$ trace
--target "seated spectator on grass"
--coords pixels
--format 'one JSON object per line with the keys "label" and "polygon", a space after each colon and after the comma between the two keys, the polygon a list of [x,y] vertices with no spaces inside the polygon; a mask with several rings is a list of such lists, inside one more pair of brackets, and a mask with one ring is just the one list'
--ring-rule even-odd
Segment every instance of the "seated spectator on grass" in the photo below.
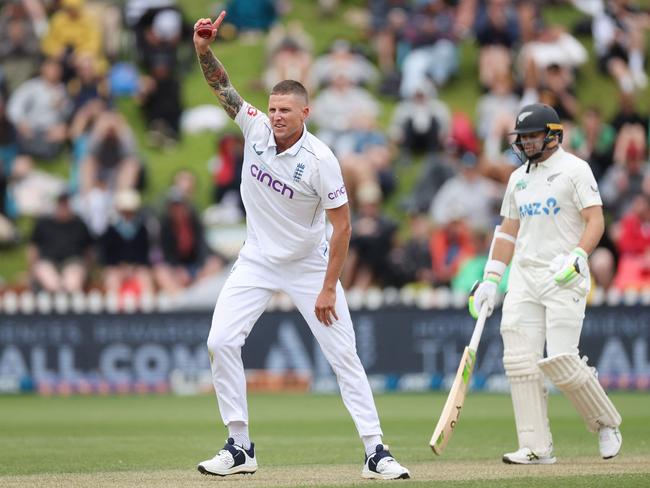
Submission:
{"label": "seated spectator on grass", "polygon": [[627,93],[645,89],[647,85],[647,76],[644,69],[645,30],[648,24],[648,13],[643,13],[635,10],[629,2],[617,0],[607,0],[605,9],[593,16],[592,35],[600,72],[612,76],[622,92]]}
{"label": "seated spectator on grass", "polygon": [[119,295],[123,293],[132,293],[136,295],[150,294],[154,291],[150,265],[150,242],[149,233],[140,209],[140,195],[133,189],[124,189],[115,194],[114,204],[116,212],[113,220],[99,242],[101,262],[104,266],[104,283],[105,291],[109,294]]}
{"label": "seated spectator on grass", "polygon": [[71,101],[71,119],[76,115],[79,110],[88,102],[98,99],[105,101],[107,104],[110,100],[110,87],[105,75],[99,72],[96,60],[92,56],[84,54],[77,57],[75,63],[75,75],[66,83],[68,95]]}
{"label": "seated spectator on grass", "polygon": [[141,90],[138,97],[143,109],[149,133],[150,142],[153,147],[159,147],[163,145],[172,145],[180,137],[179,128],[180,118],[183,108],[181,97],[181,88],[179,68],[178,52],[183,27],[181,14],[175,10],[168,9],[158,12],[154,17],[150,28],[145,31],[142,54],[142,62],[146,75],[141,81]]}
{"label": "seated spectator on grass", "polygon": [[84,0],[61,0],[60,4],[61,8],[52,15],[47,33],[42,41],[42,50],[45,55],[56,59],[62,63],[64,69],[62,78],[66,81],[74,74],[74,64],[78,55],[85,54],[90,55],[105,69],[107,65],[102,49],[102,37],[101,24],[90,11],[85,4]]}
{"label": "seated spectator on grass", "polygon": [[411,283],[417,283],[429,285],[433,282],[433,274],[431,264],[430,242],[432,233],[432,227],[427,213],[410,212],[408,216],[409,232],[406,242],[396,245],[390,252],[388,269],[390,277],[386,285],[401,287]]}
{"label": "seated spectator on grass", "polygon": [[214,203],[220,204],[225,198],[229,201],[236,201],[238,206],[243,210],[239,188],[241,181],[241,172],[243,163],[244,151],[244,140],[240,133],[234,134],[226,134],[218,138],[217,143],[217,152],[213,158],[208,162],[208,166],[212,175],[213,181],[213,199]]}
{"label": "seated spectator on grass", "polygon": [[476,251],[472,233],[460,208],[450,207],[445,220],[437,224],[431,236],[430,249],[432,260],[433,283],[438,286],[449,286],[451,281],[458,272],[463,263],[474,256]]}
{"label": "seated spectator on grass", "polygon": [[254,34],[262,33],[268,31],[278,18],[279,14],[279,2],[276,0],[229,0],[225,9],[228,13],[225,22],[235,27],[237,34],[245,33]]}
{"label": "seated spectator on grass", "polygon": [[406,159],[412,154],[431,154],[440,150],[449,132],[451,120],[450,110],[444,102],[436,97],[435,88],[429,80],[423,80],[419,86],[415,87],[412,96],[398,103],[395,107],[390,126],[388,131],[393,142],[404,152]]}
{"label": "seated spectator on grass", "polygon": [[633,144],[629,144],[623,161],[617,163],[609,168],[600,182],[600,190],[604,205],[617,220],[627,213],[633,200],[640,194],[644,192],[648,193],[650,188],[650,164],[644,155],[645,148],[641,148]]}
{"label": "seated spectator on grass", "polygon": [[51,292],[64,292],[73,293],[82,291],[87,278],[92,255],[92,249],[93,241],[86,226],[80,218],[74,214],[70,205],[69,194],[63,193],[58,196],[55,209],[52,215],[39,218],[35,225],[28,250],[28,261],[32,278],[36,287]]}
{"label": "seated spectator on grass", "polygon": [[597,181],[599,181],[611,164],[613,155],[614,143],[616,137],[616,133],[612,126],[603,121],[602,115],[600,109],[596,106],[590,106],[583,113],[581,125],[574,127],[570,134],[569,143],[570,151],[588,162]]}
{"label": "seated spectator on grass", "polygon": [[67,135],[65,122],[69,114],[69,100],[66,94],[65,88],[61,81],[61,66],[56,60],[46,59],[40,67],[40,76],[29,80],[20,85],[9,99],[7,107],[8,118],[16,128],[18,132],[18,143],[21,152],[40,159],[54,159],[60,152]]}
{"label": "seated spectator on grass", "polygon": [[388,268],[388,258],[390,250],[393,246],[394,235],[397,230],[397,224],[381,214],[381,190],[377,184],[368,183],[358,189],[355,202],[357,209],[352,220],[352,234],[350,242],[350,252],[345,264],[342,277],[343,287],[350,288],[367,289],[374,285],[382,286],[390,280],[390,272]]}
{"label": "seated spectator on grass", "polygon": [[368,8],[370,16],[369,34],[375,51],[377,55],[378,64],[381,72],[387,80],[393,76],[396,72],[397,50],[397,42],[401,31],[408,21],[408,14],[413,6],[411,0],[371,0],[368,4]]}
{"label": "seated spectator on grass", "polygon": [[270,54],[267,68],[264,74],[264,85],[269,92],[279,82],[283,80],[290,79],[298,81],[303,84],[309,92],[313,91],[313,84],[310,76],[310,72],[312,65],[312,57],[309,51],[304,48],[295,40],[291,37],[286,36]]}
{"label": "seated spectator on grass", "polygon": [[448,221],[449,209],[454,208],[463,214],[472,228],[479,229],[489,229],[493,227],[496,215],[495,206],[499,191],[495,184],[490,180],[482,176],[479,171],[477,156],[467,151],[456,160],[460,170],[456,175],[445,182],[432,200],[431,207],[432,220],[437,224]]}
{"label": "seated spectator on grass", "polygon": [[40,63],[40,50],[39,39],[35,31],[34,25],[27,11],[21,2],[8,2],[0,11],[0,75],[6,84],[9,93],[12,93],[20,85],[37,74]]}
{"label": "seated spectator on grass", "polygon": [[640,290],[645,289],[650,289],[650,192],[636,196],[627,212],[618,224],[616,244],[620,255],[619,262],[614,284],[615,287],[623,290],[630,289]]}
{"label": "seated spectator on grass", "polygon": [[339,159],[349,198],[354,199],[357,189],[365,184],[379,184],[383,197],[388,196],[394,189],[396,185],[395,175],[391,163],[391,153],[387,138],[377,126],[377,121],[372,115],[361,113],[350,115],[350,129],[339,136],[332,148]]}
{"label": "seated spectator on grass", "polygon": [[[457,272],[451,281],[451,288],[453,292],[465,294],[469,294],[474,284],[483,280],[485,264],[487,263],[489,251],[493,236],[493,232],[488,232],[484,230],[471,230],[472,237],[476,251],[475,255],[468,258],[460,264]],[[508,278],[510,267],[508,266],[499,284],[498,288],[501,293],[505,293],[507,289]]]}
{"label": "seated spectator on grass", "polygon": [[573,76],[569,68],[561,66],[557,64],[551,64],[544,69],[540,80],[541,84],[539,88],[539,102],[544,103],[554,108],[563,122],[571,121],[575,121],[578,113],[578,103],[573,84]]}
{"label": "seated spectator on grass", "polygon": [[446,2],[439,0],[424,0],[418,2],[416,11],[409,17],[408,25],[404,29],[403,42],[410,49],[404,58],[402,66],[402,78],[400,88],[400,94],[402,98],[410,97],[423,80],[428,78],[432,80],[437,88],[443,86],[457,72],[459,63],[455,17],[455,7]]}
{"label": "seated spectator on grass", "polygon": [[376,119],[380,111],[379,103],[371,93],[364,89],[356,86],[344,75],[338,75],[330,86],[321,91],[312,104],[311,121],[317,125],[319,129],[317,133],[318,137],[331,146],[335,145],[336,139],[350,129],[352,120],[351,114],[361,114]]}
{"label": "seated spectator on grass", "polygon": [[330,85],[337,76],[341,75],[347,77],[352,84],[359,86],[367,86],[375,84],[378,79],[378,71],[372,63],[362,55],[353,51],[353,49],[349,41],[340,39],[333,42],[328,53],[320,56],[315,60],[311,71],[311,75],[313,80],[313,85],[319,88]]}
{"label": "seated spectator on grass", "polygon": [[107,111],[100,114],[97,119],[89,139],[88,153],[81,165],[80,172],[81,192],[86,193],[99,186],[106,188],[111,191],[135,188],[142,169],[137,154],[134,135],[122,115],[114,112]]}
{"label": "seated spectator on grass", "polygon": [[565,31],[563,27],[556,25],[546,25],[541,22],[535,25],[534,38],[524,44],[521,48],[519,58],[519,69],[522,74],[528,71],[540,77],[549,66],[555,65],[573,70],[578,68],[588,60],[588,53],[582,44],[573,36]]}
{"label": "seated spectator on grass", "polygon": [[519,39],[519,30],[512,0],[487,0],[484,10],[480,12],[476,20],[475,35],[479,48],[479,80],[482,87],[492,87],[496,77],[502,78],[511,74],[512,60],[512,51]]}
{"label": "seated spectator on grass", "polygon": [[508,120],[507,124],[511,127],[514,126],[514,118],[519,109],[520,97],[514,92],[514,83],[510,74],[491,77],[491,83],[487,85],[488,92],[479,98],[476,111],[477,113],[477,125],[476,129],[478,137],[485,140],[485,153],[495,155],[500,153],[501,139],[500,134],[495,133],[494,128],[499,126],[504,118]]}
{"label": "seated spectator on grass", "polygon": [[154,274],[158,285],[161,290],[171,294],[177,293],[186,287],[220,271],[225,264],[223,259],[209,252],[204,236],[203,226],[194,208],[179,192],[172,190],[169,194],[164,212],[160,219],[160,242],[163,256],[161,262],[156,264],[154,268]]}

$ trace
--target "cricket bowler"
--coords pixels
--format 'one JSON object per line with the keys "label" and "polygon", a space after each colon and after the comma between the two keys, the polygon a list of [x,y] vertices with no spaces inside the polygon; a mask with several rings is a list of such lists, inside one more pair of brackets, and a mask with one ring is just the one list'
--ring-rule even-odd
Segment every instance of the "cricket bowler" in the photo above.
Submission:
{"label": "cricket bowler", "polygon": [[[410,477],[409,470],[399,464],[382,442],[382,431],[368,379],[357,353],[351,318],[339,277],[347,254],[351,230],[348,201],[339,163],[330,149],[306,129],[305,121],[309,114],[308,95],[302,84],[292,80],[282,81],[273,88],[268,101],[268,116],[243,100],[233,86],[223,66],[209,48],[226,13],[222,11],[217,20],[201,19],[195,24],[194,44],[204,76],[225,110],[241,129],[246,140],[240,191],[246,212],[246,241],[217,300],[207,341],[214,385],[221,417],[228,430],[228,441],[213,458],[199,463],[200,473],[224,476],[240,473],[254,473],[258,466],[253,444],[250,440],[245,377],[241,349],[249,333],[276,291],[285,291],[293,301],[320,345],[337,378],[343,401],[351,415],[365,448],[365,460],[361,477],[372,479],[404,479]],[[326,216],[334,229],[330,241],[326,241]]]}
{"label": "cricket bowler", "polygon": [[547,392],[544,385],[544,374],[568,398],[583,419],[589,431],[598,434],[600,453],[605,460],[616,456],[621,448],[621,416],[598,381],[596,369],[587,365],[587,357],[580,357],[578,347],[590,284],[588,257],[597,245],[604,231],[602,203],[597,184],[588,163],[561,149],[563,129],[555,109],[545,104],[532,104],[522,108],[516,119],[513,148],[524,164],[510,175],[501,209],[502,223],[496,229],[482,283],[475,285],[469,299],[469,308],[474,317],[484,303],[492,314],[498,284],[508,264],[512,261],[508,289],[502,308],[501,332],[504,346],[504,368],[510,384],[519,448],[502,456],[507,464],[552,464],[556,462],[547,411]]}

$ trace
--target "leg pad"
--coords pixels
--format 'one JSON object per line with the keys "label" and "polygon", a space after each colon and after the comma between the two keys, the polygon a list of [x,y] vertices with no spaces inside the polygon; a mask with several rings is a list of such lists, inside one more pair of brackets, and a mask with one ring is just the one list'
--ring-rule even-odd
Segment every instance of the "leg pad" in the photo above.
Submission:
{"label": "leg pad", "polygon": [[578,355],[570,354],[562,354],[539,361],[539,367],[549,378],[558,389],[569,399],[583,419],[589,431],[596,432],[603,426],[612,427],[618,427],[621,423],[621,416],[605,392],[598,380],[596,370],[587,365],[587,356],[581,359]]}

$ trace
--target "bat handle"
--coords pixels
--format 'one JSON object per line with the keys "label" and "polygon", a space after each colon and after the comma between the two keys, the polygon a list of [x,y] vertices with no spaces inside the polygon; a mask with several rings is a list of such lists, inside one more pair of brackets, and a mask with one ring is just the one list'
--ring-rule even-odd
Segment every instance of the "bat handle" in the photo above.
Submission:
{"label": "bat handle", "polygon": [[477,321],[468,347],[474,352],[476,352],[478,347],[479,342],[481,338],[487,316],[488,311],[488,307],[485,305],[481,307]]}

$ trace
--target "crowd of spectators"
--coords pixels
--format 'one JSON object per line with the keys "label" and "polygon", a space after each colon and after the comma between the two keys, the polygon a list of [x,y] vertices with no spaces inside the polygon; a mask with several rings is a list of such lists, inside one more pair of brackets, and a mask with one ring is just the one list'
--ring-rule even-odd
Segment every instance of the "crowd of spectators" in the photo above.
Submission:
{"label": "crowd of spectators", "polygon": [[[314,51],[314,40],[298,20],[286,21],[290,0],[233,0],[226,2],[227,22],[220,31],[222,41],[263,42],[265,57],[258,86],[267,90],[282,79],[298,79],[308,88],[312,101],[311,129],[334,150],[341,163],[354,219],[350,253],[341,279],[346,289],[411,285],[446,286],[465,293],[482,272],[508,176],[520,164],[510,148],[509,134],[520,106],[542,101],[556,108],[565,128],[564,147],[589,162],[600,186],[608,224],[606,234],[591,260],[593,281],[601,288],[650,289],[650,206],[649,117],[638,102],[647,88],[645,50],[650,14],[630,0],[368,0],[356,15],[355,25],[364,31],[363,39],[334,39],[323,54]],[[36,221],[31,236],[25,236],[29,269],[27,285],[36,290],[75,292],[97,287],[114,294],[181,293],[186,287],[227,270],[228,258],[209,245],[201,210],[193,206],[196,175],[181,168],[158,202],[142,204],[148,169],[133,129],[118,109],[117,97],[128,96],[139,109],[148,144],[157,150],[175,146],[182,136],[184,73],[196,68],[190,40],[192,23],[173,0],[128,0],[124,2],[80,0],[7,0],[0,5],[0,245],[9,246],[20,241],[16,220],[25,216]],[[226,131],[217,135],[213,157],[204,168],[213,182],[213,203],[229,223],[245,219],[238,191],[244,144],[240,134]],[[615,114],[609,118],[598,104],[584,105],[576,88],[591,53],[620,98]],[[443,93],[455,79],[472,77],[480,94],[473,114],[452,111]],[[569,28],[547,21],[543,11],[559,3],[572,4],[582,18]],[[347,6],[343,1],[318,0],[325,21]],[[48,171],[48,161],[69,159],[69,174],[62,178]],[[463,42],[476,46],[476,66],[462,61]],[[416,176],[410,188],[397,190],[403,170]],[[388,106],[388,124],[384,129],[379,119]]]}

